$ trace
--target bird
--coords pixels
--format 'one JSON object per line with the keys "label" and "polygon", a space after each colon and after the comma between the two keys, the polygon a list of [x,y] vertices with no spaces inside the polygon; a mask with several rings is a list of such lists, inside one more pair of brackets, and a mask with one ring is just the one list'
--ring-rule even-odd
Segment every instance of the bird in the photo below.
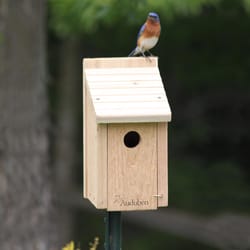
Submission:
{"label": "bird", "polygon": [[128,55],[128,57],[135,56],[140,54],[146,57],[145,52],[148,52],[152,57],[153,55],[149,50],[153,48],[157,43],[158,42],[161,31],[160,19],[158,14],[154,12],[150,12],[147,17],[147,19],[145,23],[141,27],[137,37],[137,45],[135,49]]}

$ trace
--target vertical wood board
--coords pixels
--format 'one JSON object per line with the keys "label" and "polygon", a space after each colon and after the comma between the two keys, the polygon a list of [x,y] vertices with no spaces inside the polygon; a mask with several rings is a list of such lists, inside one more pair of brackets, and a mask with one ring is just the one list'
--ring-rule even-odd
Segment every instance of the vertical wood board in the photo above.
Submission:
{"label": "vertical wood board", "polygon": [[168,151],[167,144],[168,146],[167,137],[167,123],[158,123],[158,152],[157,150],[158,158],[158,194],[159,196],[158,201],[158,205],[159,207],[168,205]]}
{"label": "vertical wood board", "polygon": [[84,85],[84,148],[84,197],[89,199],[97,208],[107,208],[107,124],[97,124],[94,110],[92,101],[88,90],[87,85]]}
{"label": "vertical wood board", "polygon": [[[132,210],[156,209],[157,205],[157,198],[153,196],[157,194],[157,153],[156,149],[157,143],[157,126],[153,123],[141,123],[137,124],[109,124],[108,127],[108,211],[117,210],[123,211]],[[139,133],[140,137],[140,142],[136,147],[130,148],[126,147],[124,143],[124,135],[130,131],[135,131]]]}

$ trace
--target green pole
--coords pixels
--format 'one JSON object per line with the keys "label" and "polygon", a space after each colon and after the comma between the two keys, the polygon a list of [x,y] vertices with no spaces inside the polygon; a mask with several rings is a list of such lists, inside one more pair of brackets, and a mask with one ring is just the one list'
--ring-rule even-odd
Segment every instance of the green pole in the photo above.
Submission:
{"label": "green pole", "polygon": [[121,212],[119,211],[115,211],[117,212],[108,212],[106,213],[105,222],[106,226],[105,235],[105,250],[121,250],[121,230],[122,232],[121,225],[122,225],[121,218]]}

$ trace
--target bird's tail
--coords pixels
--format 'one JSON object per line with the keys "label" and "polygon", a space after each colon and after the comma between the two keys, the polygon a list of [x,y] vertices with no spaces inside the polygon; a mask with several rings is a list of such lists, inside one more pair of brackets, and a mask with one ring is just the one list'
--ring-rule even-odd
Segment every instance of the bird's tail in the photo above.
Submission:
{"label": "bird's tail", "polygon": [[140,49],[137,47],[127,56],[130,57],[137,55],[139,52],[140,54]]}
{"label": "bird's tail", "polygon": [[130,57],[131,57],[135,55],[136,48],[127,56]]}

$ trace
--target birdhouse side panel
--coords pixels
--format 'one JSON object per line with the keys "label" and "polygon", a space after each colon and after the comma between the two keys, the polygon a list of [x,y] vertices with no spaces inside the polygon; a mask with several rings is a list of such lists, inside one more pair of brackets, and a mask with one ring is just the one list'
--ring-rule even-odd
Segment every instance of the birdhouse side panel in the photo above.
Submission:
{"label": "birdhouse side panel", "polygon": [[158,123],[158,152],[157,150],[158,158],[158,207],[164,207],[168,205],[168,123],[167,123],[161,122],[163,123]]}
{"label": "birdhouse side panel", "polygon": [[97,208],[106,208],[107,206],[107,188],[107,125],[103,124],[97,124],[93,105],[88,89],[87,84],[85,84],[84,97],[84,197],[89,199]]}

